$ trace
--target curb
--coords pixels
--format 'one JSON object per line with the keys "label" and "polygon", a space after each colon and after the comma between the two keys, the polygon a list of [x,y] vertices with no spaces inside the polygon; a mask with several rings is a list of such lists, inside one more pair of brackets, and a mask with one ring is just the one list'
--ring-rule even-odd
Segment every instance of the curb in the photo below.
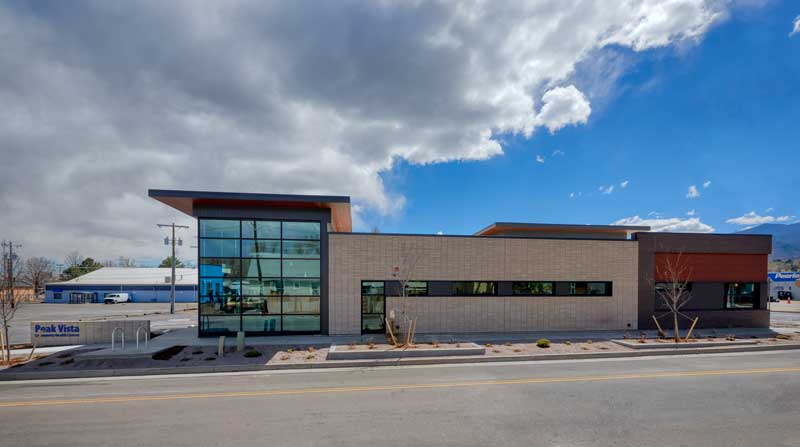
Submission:
{"label": "curb", "polygon": [[353,360],[329,361],[325,363],[257,365],[239,365],[154,368],[134,368],[103,370],[87,370],[9,373],[0,372],[0,381],[59,379],[163,375],[236,372],[252,372],[276,370],[320,369],[360,367],[406,366],[419,365],[452,364],[514,362],[557,360],[600,359],[706,354],[800,350],[800,344],[792,345],[746,346],[706,348],[694,348],[643,350],[628,352],[606,352],[563,354],[550,354],[519,356],[414,358],[367,360]]}

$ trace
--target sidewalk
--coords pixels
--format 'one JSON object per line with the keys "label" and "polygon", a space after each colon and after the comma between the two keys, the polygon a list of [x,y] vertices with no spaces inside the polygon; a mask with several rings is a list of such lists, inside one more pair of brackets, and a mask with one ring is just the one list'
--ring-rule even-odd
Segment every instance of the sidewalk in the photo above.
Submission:
{"label": "sidewalk", "polygon": [[791,304],[785,301],[781,301],[780,303],[774,302],[776,303],[769,303],[768,310],[775,312],[795,312],[800,313],[800,301],[794,299]]}

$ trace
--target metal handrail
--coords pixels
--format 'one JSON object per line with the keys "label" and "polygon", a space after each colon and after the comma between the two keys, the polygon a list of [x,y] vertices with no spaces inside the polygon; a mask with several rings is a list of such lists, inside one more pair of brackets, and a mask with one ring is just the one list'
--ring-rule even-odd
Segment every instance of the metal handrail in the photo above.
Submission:
{"label": "metal handrail", "polygon": [[149,332],[145,326],[141,326],[137,328],[136,333],[136,349],[138,352],[139,348],[139,336],[140,330],[145,330],[144,337],[145,344],[145,348],[146,350],[149,346]]}
{"label": "metal handrail", "polygon": [[124,329],[121,327],[115,327],[113,331],[112,330],[111,344],[111,348],[113,352],[115,349],[115,336],[118,330],[119,330],[121,334],[122,350],[125,350]]}

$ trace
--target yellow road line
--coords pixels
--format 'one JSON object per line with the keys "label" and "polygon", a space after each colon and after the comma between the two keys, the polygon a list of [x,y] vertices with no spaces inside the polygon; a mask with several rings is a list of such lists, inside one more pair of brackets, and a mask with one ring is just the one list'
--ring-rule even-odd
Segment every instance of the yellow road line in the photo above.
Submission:
{"label": "yellow road line", "polygon": [[606,375],[528,378],[501,380],[492,380],[421,384],[408,384],[346,387],[312,388],[234,392],[196,393],[140,396],[104,397],[93,398],[16,401],[0,402],[0,408],[86,404],[121,403],[151,401],[240,397],[254,397],[362,392],[430,389],[487,386],[579,382],[607,381],[641,379],[696,377],[741,375],[800,372],[800,367],[788,367],[786,368],[766,368],[726,370],[683,371]]}

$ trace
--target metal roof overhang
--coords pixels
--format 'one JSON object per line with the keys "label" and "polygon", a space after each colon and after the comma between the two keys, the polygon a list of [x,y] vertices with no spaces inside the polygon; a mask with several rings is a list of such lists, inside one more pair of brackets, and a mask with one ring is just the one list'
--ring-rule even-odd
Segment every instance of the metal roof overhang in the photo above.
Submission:
{"label": "metal roof overhang", "polygon": [[484,236],[488,236],[495,235],[512,231],[551,232],[555,234],[562,232],[587,233],[587,235],[600,233],[611,234],[627,233],[643,231],[651,231],[649,226],[598,225],[563,224],[531,223],[496,222],[476,232],[475,235]]}
{"label": "metal roof overhang", "polygon": [[350,207],[350,198],[345,196],[300,195],[280,194],[244,193],[202,191],[169,190],[149,189],[148,196],[184,213],[194,217],[194,205],[222,206],[231,205],[249,207],[272,208],[322,208],[331,210],[331,222],[335,232],[352,232],[352,226]]}

